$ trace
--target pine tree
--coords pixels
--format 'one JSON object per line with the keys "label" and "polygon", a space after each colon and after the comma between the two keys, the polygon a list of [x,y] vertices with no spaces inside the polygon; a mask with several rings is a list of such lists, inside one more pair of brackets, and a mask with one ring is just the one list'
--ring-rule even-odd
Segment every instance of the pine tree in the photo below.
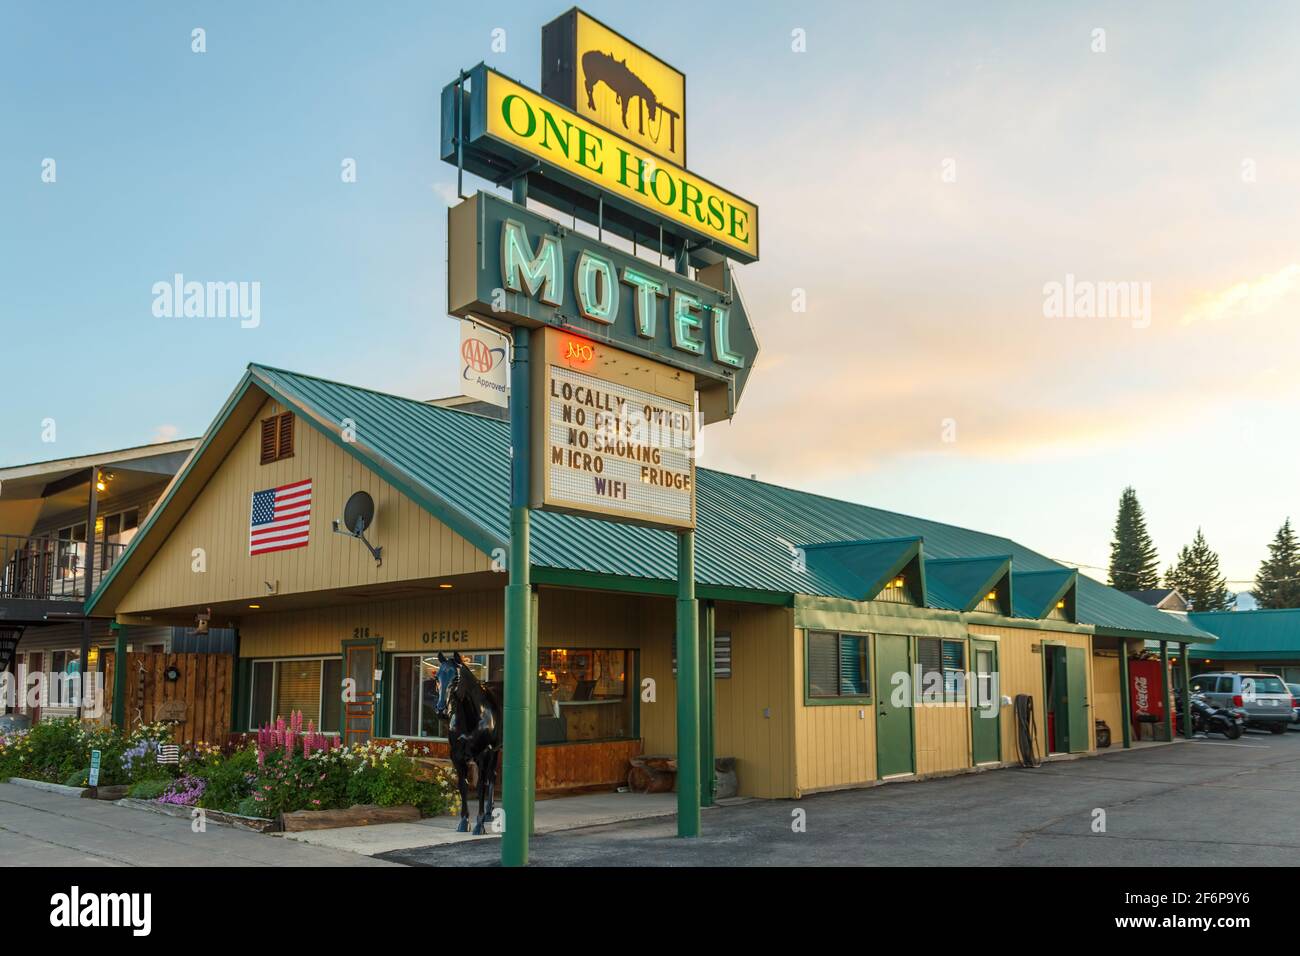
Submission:
{"label": "pine tree", "polygon": [[1234,605],[1236,596],[1227,590],[1227,581],[1221,574],[1219,556],[1208,545],[1202,531],[1199,527],[1191,546],[1185,546],[1180,550],[1177,561],[1166,573],[1166,586],[1176,589],[1187,599],[1193,611],[1209,611],[1228,610]]}
{"label": "pine tree", "polygon": [[1257,574],[1252,594],[1261,608],[1300,608],[1300,546],[1290,524],[1288,517],[1269,546],[1269,558],[1263,561]]}
{"label": "pine tree", "polygon": [[1109,572],[1109,584],[1122,591],[1145,590],[1159,587],[1158,552],[1147,530],[1143,511],[1132,487],[1126,487],[1122,494],[1114,527]]}

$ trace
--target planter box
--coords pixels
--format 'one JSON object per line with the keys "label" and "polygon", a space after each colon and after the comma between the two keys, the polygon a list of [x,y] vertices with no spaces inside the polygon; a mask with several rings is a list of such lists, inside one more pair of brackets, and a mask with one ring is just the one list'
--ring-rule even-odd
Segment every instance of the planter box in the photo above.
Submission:
{"label": "planter box", "polygon": [[111,785],[109,786],[94,786],[86,788],[81,792],[81,797],[90,799],[111,800],[120,800],[126,797],[130,788],[130,785]]}
{"label": "planter box", "polygon": [[281,830],[291,832],[392,823],[418,822],[421,818],[418,808],[409,805],[386,807],[371,805],[356,805],[346,809],[324,810],[304,810],[281,814],[279,821]]}

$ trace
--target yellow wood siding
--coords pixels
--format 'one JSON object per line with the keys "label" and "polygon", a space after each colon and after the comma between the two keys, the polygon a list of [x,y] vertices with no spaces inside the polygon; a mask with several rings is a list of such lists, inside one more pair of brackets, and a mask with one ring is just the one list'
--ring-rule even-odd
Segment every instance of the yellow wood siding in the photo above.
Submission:
{"label": "yellow wood siding", "polygon": [[[1084,649],[1086,662],[1091,662],[1092,635],[970,624],[971,637],[997,640],[1000,681],[998,693],[1015,699],[1018,694],[1028,694],[1033,697],[1039,754],[1046,755],[1046,710],[1044,698],[1043,655],[1033,649],[1044,641]],[[1004,763],[1018,760],[1014,707],[1001,707],[1001,742]],[[1084,715],[1089,729],[1088,750],[1094,750],[1093,718],[1094,710],[1093,668],[1088,666],[1086,675],[1088,705]]]}
{"label": "yellow wood siding", "polygon": [[949,772],[972,766],[970,731],[971,710],[966,704],[944,703],[940,704],[925,704],[914,707],[915,760],[916,773],[923,775]]}
{"label": "yellow wood siding", "polygon": [[[792,690],[796,695],[795,720],[795,752],[796,794],[857,785],[875,781],[877,775],[875,734],[876,710],[872,704],[829,704],[809,706],[804,703],[805,679],[804,629],[792,629],[793,665],[790,670],[793,677]],[[889,691],[888,684],[881,688],[875,662],[875,649],[873,640],[871,670],[874,695]]]}
{"label": "yellow wood siding", "polygon": [[1094,689],[1094,711],[1090,716],[1104,721],[1111,730],[1111,747],[1122,746],[1122,724],[1120,668],[1119,651],[1111,651],[1106,654],[1099,651],[1094,651],[1092,662]]}
{"label": "yellow wood siding", "polygon": [[[259,464],[260,420],[284,410],[276,401],[267,401],[152,560],[146,565],[115,610],[125,614],[267,598],[265,582],[278,583],[278,595],[425,579],[490,570],[490,559],[335,444],[305,420],[297,419],[294,456],[268,465]],[[255,556],[248,555],[248,525],[252,493],[309,478],[313,481],[310,544],[304,548]],[[380,568],[360,542],[331,532],[331,520],[340,517],[345,501],[354,491],[369,491],[376,503],[376,521],[367,537],[385,550]],[[206,572],[193,571],[195,548],[206,552]]]}
{"label": "yellow wood siding", "polygon": [[795,793],[793,720],[795,709],[794,686],[790,679],[793,647],[790,640],[793,618],[790,609],[748,605],[718,604],[715,630],[732,634],[732,677],[715,682],[715,755],[735,757],[741,795],[768,798],[792,797]]}

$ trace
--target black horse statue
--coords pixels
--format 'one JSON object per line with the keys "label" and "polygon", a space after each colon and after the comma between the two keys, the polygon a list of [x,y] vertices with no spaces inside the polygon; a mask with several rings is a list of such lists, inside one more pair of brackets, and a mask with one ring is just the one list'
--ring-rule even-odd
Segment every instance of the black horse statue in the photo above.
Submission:
{"label": "black horse statue", "polygon": [[457,828],[459,832],[468,832],[468,776],[471,763],[477,768],[478,815],[473,834],[485,833],[485,821],[491,818],[494,806],[494,788],[502,741],[502,725],[501,706],[492,693],[475,676],[457,651],[449,658],[439,651],[438,658],[436,712],[439,718],[449,721],[448,736],[451,760],[456,771],[461,804],[461,820]]}

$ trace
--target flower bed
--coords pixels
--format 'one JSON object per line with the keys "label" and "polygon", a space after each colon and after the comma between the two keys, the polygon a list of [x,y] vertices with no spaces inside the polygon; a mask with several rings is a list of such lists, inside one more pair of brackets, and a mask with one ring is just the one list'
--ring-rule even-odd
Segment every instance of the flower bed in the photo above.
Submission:
{"label": "flower bed", "polygon": [[164,724],[144,725],[126,734],[113,728],[86,729],[73,717],[41,723],[29,730],[0,738],[0,780],[15,776],[74,786],[88,786],[90,752],[100,750],[100,786],[128,785],[128,797],[174,808],[202,808],[255,818],[274,819],[285,813],[307,810],[340,810],[363,804],[381,807],[414,806],[425,816],[456,811],[457,794],[450,773],[417,764],[418,750],[400,742],[368,743],[343,747],[336,738],[320,734],[296,712],[288,722],[282,720],[224,748],[204,743],[181,747],[179,764],[159,765],[156,758],[161,745],[172,742],[171,728]]}

